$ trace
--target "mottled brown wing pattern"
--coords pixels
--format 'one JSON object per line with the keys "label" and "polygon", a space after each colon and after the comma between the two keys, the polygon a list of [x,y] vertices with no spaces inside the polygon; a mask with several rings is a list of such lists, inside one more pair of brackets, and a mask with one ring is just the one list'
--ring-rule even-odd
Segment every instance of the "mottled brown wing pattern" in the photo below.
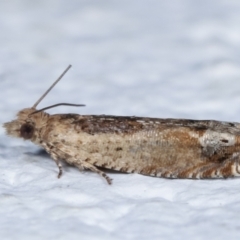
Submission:
{"label": "mottled brown wing pattern", "polygon": [[75,165],[81,169],[93,167],[101,167],[131,173],[139,173],[152,176],[172,178],[217,178],[234,176],[239,174],[238,167],[238,160],[237,156],[239,149],[238,137],[240,133],[239,128],[239,124],[214,121],[206,121],[163,119],[128,117],[119,117],[102,115],[98,116],[91,115],[85,116],[74,114],[65,114],[63,115],[54,115],[50,116],[47,126],[47,142],[51,142],[51,138],[55,140],[54,145],[59,158],[63,158],[69,163]]}

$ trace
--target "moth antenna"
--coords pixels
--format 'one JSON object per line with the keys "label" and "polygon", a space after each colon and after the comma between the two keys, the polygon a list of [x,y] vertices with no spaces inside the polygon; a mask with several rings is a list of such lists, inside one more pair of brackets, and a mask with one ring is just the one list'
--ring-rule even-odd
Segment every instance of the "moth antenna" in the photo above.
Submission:
{"label": "moth antenna", "polygon": [[69,65],[65,70],[58,78],[49,88],[40,98],[33,106],[32,108],[36,109],[37,106],[42,100],[52,89],[62,78],[66,73],[72,66],[73,65]]}
{"label": "moth antenna", "polygon": [[59,106],[70,106],[81,107],[86,105],[82,104],[78,104],[66,103],[57,103],[59,104],[55,104],[41,109],[35,111],[29,114],[30,115],[40,112],[45,110]]}

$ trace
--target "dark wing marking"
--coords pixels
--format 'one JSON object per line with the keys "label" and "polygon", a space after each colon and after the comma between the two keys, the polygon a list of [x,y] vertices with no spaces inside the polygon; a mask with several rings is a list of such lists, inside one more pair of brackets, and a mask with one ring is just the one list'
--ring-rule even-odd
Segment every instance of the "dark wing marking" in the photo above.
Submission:
{"label": "dark wing marking", "polygon": [[240,135],[240,123],[225,122],[212,120],[202,120],[180,119],[168,119],[154,118],[134,117],[122,116],[100,115],[89,115],[67,114],[59,114],[60,120],[66,120],[81,127],[82,131],[86,132],[90,134],[99,133],[133,133],[142,130],[150,130],[158,128],[161,129],[172,128],[176,128],[183,127],[198,131],[203,131],[210,130],[223,133],[228,133],[238,135]]}

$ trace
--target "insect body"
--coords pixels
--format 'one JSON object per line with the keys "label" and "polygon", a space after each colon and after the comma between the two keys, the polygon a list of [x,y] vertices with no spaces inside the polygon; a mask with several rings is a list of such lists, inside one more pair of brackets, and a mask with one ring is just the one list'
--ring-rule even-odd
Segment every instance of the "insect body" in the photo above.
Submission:
{"label": "insect body", "polygon": [[51,115],[42,110],[48,109],[35,110],[38,104],[61,78],[71,66],[69,66],[65,71],[39,100],[32,108],[27,108],[20,111],[17,115],[17,119],[4,124],[8,135],[25,139],[39,145],[45,149],[55,161],[59,169],[58,177],[62,175],[61,159],[81,169],[89,169],[99,174],[105,178],[110,185],[111,179],[102,171],[97,168],[102,167],[128,173],[138,173],[151,176],[171,178],[224,178],[238,176],[240,175],[240,124],[207,120],[162,119],[154,118],[124,117],[101,115],[97,115],[59,114]]}

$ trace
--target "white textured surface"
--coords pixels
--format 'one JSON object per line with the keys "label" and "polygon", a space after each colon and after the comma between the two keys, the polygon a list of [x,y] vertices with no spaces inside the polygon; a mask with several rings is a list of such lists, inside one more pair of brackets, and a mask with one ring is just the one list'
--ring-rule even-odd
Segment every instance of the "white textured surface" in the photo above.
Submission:
{"label": "white textured surface", "polygon": [[[0,1],[0,90],[0,123],[13,119],[15,113],[22,108],[32,106],[37,99],[70,62],[74,67],[40,105],[42,107],[59,102],[87,103],[87,108],[56,108],[48,112],[74,112],[84,114],[105,114],[204,119],[213,119],[239,122],[240,86],[240,1],[218,0],[209,1],[173,0],[168,1],[152,0],[90,1],[69,0],[15,1]],[[76,168],[66,167],[61,180],[57,179],[57,168],[52,160],[31,143],[5,136],[4,130],[0,127],[0,239],[16,239],[20,240],[37,239],[203,239],[239,239],[240,235],[239,213],[240,209],[240,179],[206,181],[178,180],[169,180],[130,174],[108,173],[114,180],[112,186],[108,186],[105,181],[95,174],[90,172],[80,173]]]}

